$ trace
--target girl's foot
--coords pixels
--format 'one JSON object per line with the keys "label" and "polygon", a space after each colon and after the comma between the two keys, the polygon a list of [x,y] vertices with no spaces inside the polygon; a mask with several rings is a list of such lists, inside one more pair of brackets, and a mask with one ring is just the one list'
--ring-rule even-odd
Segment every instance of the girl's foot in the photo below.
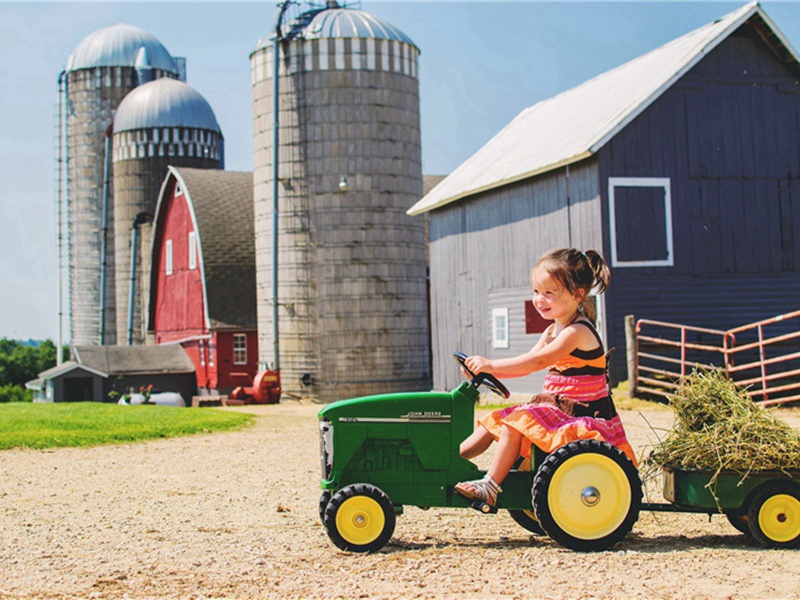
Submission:
{"label": "girl's foot", "polygon": [[502,488],[487,474],[483,479],[457,483],[454,487],[454,491],[467,499],[486,503],[491,506],[495,505],[499,493],[502,492]]}

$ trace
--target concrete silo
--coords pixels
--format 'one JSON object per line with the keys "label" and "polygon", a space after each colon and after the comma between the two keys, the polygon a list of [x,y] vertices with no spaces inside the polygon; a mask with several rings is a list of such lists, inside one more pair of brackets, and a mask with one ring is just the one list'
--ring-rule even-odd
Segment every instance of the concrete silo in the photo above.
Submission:
{"label": "concrete silo", "polygon": [[110,146],[108,135],[117,107],[125,96],[140,83],[142,78],[179,77],[179,66],[157,39],[141,28],[119,24],[95,32],[84,39],[70,56],[65,70],[59,79],[60,91],[65,99],[66,132],[60,142],[66,145],[66,219],[67,224],[71,343],[79,345],[112,344],[116,341],[115,319],[113,239],[113,195],[108,157]]}
{"label": "concrete silo", "polygon": [[114,232],[114,249],[116,281],[116,332],[118,344],[142,344],[145,340],[143,298],[150,271],[151,223],[160,189],[167,173],[167,166],[219,169],[224,168],[223,138],[213,110],[201,94],[184,82],[170,79],[158,79],[139,86],[126,96],[117,109],[113,130]]}
{"label": "concrete silo", "polygon": [[279,69],[278,250],[278,353],[273,332],[273,223],[273,39],[262,40],[251,56],[254,103],[254,188],[260,360],[263,366],[274,367],[277,353],[284,390],[327,400],[390,391],[430,388],[426,287],[425,238],[422,220],[409,218],[405,212],[422,194],[417,47],[404,33],[379,18],[329,2],[326,9],[306,11],[281,32]]}

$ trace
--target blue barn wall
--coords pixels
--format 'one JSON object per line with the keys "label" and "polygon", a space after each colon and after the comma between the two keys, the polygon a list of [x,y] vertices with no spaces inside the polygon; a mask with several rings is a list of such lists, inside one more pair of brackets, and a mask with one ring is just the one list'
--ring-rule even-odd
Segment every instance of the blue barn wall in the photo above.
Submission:
{"label": "blue barn wall", "polygon": [[[615,267],[607,302],[610,344],[624,352],[613,363],[612,379],[625,378],[624,315],[720,329],[725,329],[795,310],[800,292],[800,101],[799,73],[780,63],[747,24],[723,42],[599,151],[600,190],[603,197],[604,251],[610,256],[608,177],[659,177],[670,178],[675,266],[651,267]],[[642,227],[639,238],[645,241],[657,234]]]}

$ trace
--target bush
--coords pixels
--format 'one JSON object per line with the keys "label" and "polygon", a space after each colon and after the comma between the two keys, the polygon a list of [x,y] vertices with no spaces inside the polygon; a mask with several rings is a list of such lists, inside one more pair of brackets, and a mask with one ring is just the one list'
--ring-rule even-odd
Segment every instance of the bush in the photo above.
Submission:
{"label": "bush", "polygon": [[7,384],[5,385],[0,385],[0,403],[19,402],[32,402],[33,396],[33,391],[19,385],[11,384]]}

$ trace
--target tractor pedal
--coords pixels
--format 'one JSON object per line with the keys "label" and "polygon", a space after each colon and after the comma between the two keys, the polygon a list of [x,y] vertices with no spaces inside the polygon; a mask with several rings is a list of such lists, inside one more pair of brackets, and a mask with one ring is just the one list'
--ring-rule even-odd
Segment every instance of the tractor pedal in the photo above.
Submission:
{"label": "tractor pedal", "polygon": [[497,514],[498,510],[496,506],[493,506],[485,502],[477,501],[469,501],[469,507],[483,514]]}

